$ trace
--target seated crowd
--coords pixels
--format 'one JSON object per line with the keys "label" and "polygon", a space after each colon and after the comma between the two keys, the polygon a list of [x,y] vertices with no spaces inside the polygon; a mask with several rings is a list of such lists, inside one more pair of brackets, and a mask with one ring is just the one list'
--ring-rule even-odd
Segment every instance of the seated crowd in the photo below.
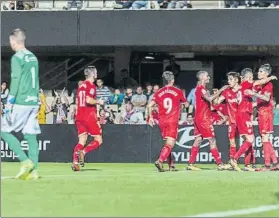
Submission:
{"label": "seated crowd", "polygon": [[[155,92],[159,90],[160,86],[156,84],[155,85],[147,84],[144,89],[140,86],[134,87],[128,87],[125,89],[115,89],[109,88],[103,84],[103,79],[98,79],[96,83],[97,85],[97,99],[103,99],[105,103],[104,106],[97,107],[100,124],[147,124],[149,119],[147,108],[148,103],[150,102]],[[54,95],[47,96],[41,88],[40,93],[40,109],[38,114],[39,124],[72,124],[75,122],[76,102],[76,91],[75,89],[70,97],[67,93],[65,88],[60,92],[53,90]],[[187,94],[187,100],[189,104],[188,108],[182,108],[179,124],[182,125],[193,125],[195,110],[195,87]],[[215,125],[223,125],[228,124],[228,116],[226,106],[223,104],[217,104],[218,98],[214,100],[212,107],[212,120]],[[9,93],[8,82],[3,81],[1,85],[1,104],[5,106],[7,97]],[[279,105],[275,105],[274,110],[274,124],[279,125]],[[153,118],[158,124],[158,108],[154,105],[153,112]],[[257,111],[255,108],[255,112],[253,115],[254,124],[257,124]],[[213,93],[218,91],[218,89],[213,89]],[[83,82],[79,81],[79,85]]]}
{"label": "seated crowd", "polygon": [[248,8],[261,7],[279,7],[279,0],[235,0],[213,1],[175,0],[113,0],[102,0],[88,1],[76,0],[60,1],[56,0],[48,1],[17,1],[12,0],[8,1],[1,1],[3,11],[4,10],[31,10],[40,9],[61,9],[65,10],[80,9],[86,9],[95,8],[100,9],[104,8],[119,9],[135,9],[133,10],[144,9],[150,10],[153,9],[176,9],[199,8],[233,8],[244,7]]}

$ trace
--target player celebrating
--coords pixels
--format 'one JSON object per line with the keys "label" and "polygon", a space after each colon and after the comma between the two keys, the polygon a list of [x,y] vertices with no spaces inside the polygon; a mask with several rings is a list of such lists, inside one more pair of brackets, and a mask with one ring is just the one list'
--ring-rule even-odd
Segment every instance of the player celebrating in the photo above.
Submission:
{"label": "player celebrating", "polygon": [[[84,71],[86,79],[78,88],[77,93],[77,104],[76,125],[78,132],[79,143],[75,146],[73,154],[73,158],[72,171],[80,171],[80,166],[84,167],[84,156],[89,152],[97,149],[102,143],[102,131],[97,116],[97,111],[96,106],[97,104],[102,105],[105,103],[102,99],[96,100],[96,86],[93,84],[97,77],[97,69],[93,66],[88,66]],[[94,140],[86,146],[87,139],[88,135],[94,136]]]}
{"label": "player celebrating", "polygon": [[[1,122],[1,135],[4,141],[8,143],[9,147],[18,157],[21,163],[20,172],[16,175],[16,179],[26,180],[34,180],[39,178],[37,170],[38,166],[39,151],[39,147],[37,139],[37,134],[41,134],[37,116],[39,108],[39,86],[38,63],[36,56],[31,52],[25,48],[25,44],[26,36],[24,31],[20,29],[14,29],[10,35],[9,39],[11,48],[16,53],[12,56],[11,63],[11,83],[10,90],[5,111],[5,122]],[[17,132],[22,131],[25,140],[28,142],[29,151],[28,152],[29,159],[22,149],[19,140],[10,132]]]}
{"label": "player celebrating", "polygon": [[216,141],[214,133],[214,129],[212,125],[211,113],[210,106],[213,100],[219,96],[228,86],[224,86],[217,92],[210,97],[209,92],[206,87],[206,84],[209,83],[210,78],[207,71],[200,71],[197,73],[198,83],[196,90],[196,104],[194,132],[195,138],[193,146],[192,146],[189,164],[187,167],[188,170],[201,170],[193,165],[196,159],[197,155],[199,151],[199,148],[202,142],[202,139],[208,139],[210,144],[210,151],[215,160],[217,165],[217,169],[222,170],[227,169],[227,166],[223,165],[219,153],[218,149],[216,145]]}
{"label": "player celebrating", "polygon": [[237,93],[240,88],[239,83],[240,85],[241,79],[239,73],[233,72],[229,72],[227,75],[228,80],[229,88],[223,91],[221,95],[218,99],[218,104],[223,103],[221,102],[226,101],[227,108],[228,112],[228,119],[229,123],[228,128],[228,133],[230,145],[229,154],[229,158],[233,158],[236,153],[236,141],[235,141],[237,130],[236,120],[237,102]]}
{"label": "player celebrating", "polygon": [[[247,93],[257,98],[258,115],[259,129],[262,139],[264,155],[265,164],[265,168],[261,169],[262,171],[269,170],[278,170],[278,161],[275,152],[271,143],[269,140],[270,134],[274,133],[273,132],[273,86],[271,82],[269,82],[264,85],[255,87],[258,92],[254,92],[250,90]],[[266,79],[270,74],[272,70],[270,64],[265,64],[260,67],[258,73],[258,79]],[[270,167],[272,161],[274,167]]]}
{"label": "player celebrating", "polygon": [[180,112],[181,104],[186,104],[187,102],[185,97],[182,91],[174,86],[174,77],[173,73],[169,71],[165,71],[162,76],[165,86],[155,93],[153,98],[148,106],[149,118],[149,125],[154,127],[155,122],[152,115],[152,109],[156,103],[158,105],[159,119],[159,127],[161,131],[164,142],[165,140],[165,145],[160,153],[159,159],[155,162],[155,166],[156,166],[159,172],[164,172],[163,166],[163,162],[167,159],[170,169],[173,168],[172,164],[171,151],[176,141],[178,133],[178,124],[180,116]]}
{"label": "player celebrating", "polygon": [[253,74],[251,69],[245,68],[241,73],[243,80],[241,84],[241,88],[238,92],[238,107],[236,115],[236,121],[238,128],[239,134],[246,139],[232,159],[231,158],[229,162],[234,169],[238,171],[241,171],[237,164],[238,160],[243,153],[246,153],[245,161],[245,165],[246,165],[245,169],[249,171],[256,171],[249,164],[247,161],[247,157],[254,155],[253,149],[254,135],[253,130],[253,126],[251,120],[253,109],[252,104],[253,100],[251,95],[249,94],[254,86],[263,85],[277,78],[273,76],[261,80],[253,81]]}

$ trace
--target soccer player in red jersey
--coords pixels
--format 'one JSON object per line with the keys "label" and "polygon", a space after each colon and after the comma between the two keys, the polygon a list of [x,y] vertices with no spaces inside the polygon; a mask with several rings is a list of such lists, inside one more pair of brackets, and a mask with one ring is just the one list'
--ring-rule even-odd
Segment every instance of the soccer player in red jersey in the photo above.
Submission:
{"label": "soccer player in red jersey", "polygon": [[236,141],[235,139],[237,135],[236,114],[238,105],[237,98],[237,93],[240,88],[241,77],[240,77],[239,73],[233,72],[229,72],[227,75],[229,87],[228,89],[224,90],[218,100],[217,104],[221,104],[224,100],[226,102],[228,114],[228,119],[229,123],[228,128],[228,133],[230,145],[229,154],[229,158],[233,158],[236,153]]}
{"label": "soccer player in red jersey", "polygon": [[[103,100],[96,100],[96,87],[94,83],[97,77],[97,69],[93,66],[88,66],[84,71],[86,79],[78,88],[77,93],[77,105],[76,118],[75,120],[78,133],[79,143],[74,147],[72,170],[75,171],[80,171],[80,166],[84,167],[84,158],[85,154],[98,148],[102,143],[102,130],[97,117],[97,111],[96,106],[97,104],[101,105],[105,104]],[[87,139],[88,135],[94,136],[94,140],[86,146]]]}
{"label": "soccer player in red jersey", "polygon": [[[265,167],[259,170],[267,171],[266,170],[278,170],[278,162],[273,146],[269,140],[270,136],[273,132],[273,86],[271,82],[269,82],[264,85],[255,87],[256,92],[252,91],[249,91],[249,94],[257,98],[258,117],[259,129],[262,138],[264,157],[265,163]],[[270,74],[272,70],[270,64],[265,64],[260,67],[258,73],[258,79],[267,79]],[[273,167],[271,167],[271,160],[273,164]]]}
{"label": "soccer player in red jersey", "polygon": [[149,125],[153,127],[155,123],[152,114],[152,109],[155,104],[159,105],[158,106],[159,118],[159,127],[161,131],[165,144],[160,153],[159,159],[155,162],[155,166],[156,166],[159,172],[164,172],[163,166],[163,162],[167,159],[171,171],[172,166],[171,155],[171,151],[176,141],[178,133],[178,124],[180,116],[181,103],[185,105],[187,101],[182,91],[174,86],[174,77],[173,73],[169,71],[165,71],[162,76],[165,86],[155,93],[151,101],[148,106],[148,112],[150,116],[149,119]]}
{"label": "soccer player in red jersey", "polygon": [[246,165],[245,169],[249,171],[256,171],[249,164],[250,161],[248,157],[254,155],[253,146],[254,139],[253,126],[251,120],[252,115],[253,111],[253,100],[251,94],[250,96],[253,86],[263,85],[269,82],[274,79],[278,79],[274,76],[272,76],[261,80],[253,81],[253,73],[251,69],[245,68],[241,73],[243,80],[241,84],[241,87],[237,94],[238,96],[238,107],[236,115],[236,121],[238,128],[239,134],[246,139],[232,159],[231,157],[229,162],[233,168],[237,171],[242,171],[238,166],[237,162],[241,155],[245,152],[245,165]]}
{"label": "soccer player in red jersey", "polygon": [[199,152],[199,148],[201,144],[203,139],[208,139],[210,144],[210,151],[215,160],[217,165],[217,169],[224,170],[228,168],[228,167],[222,164],[221,158],[217,147],[216,142],[213,125],[212,124],[211,113],[211,109],[210,111],[212,101],[218,97],[228,86],[223,87],[214,94],[210,96],[208,89],[206,88],[206,84],[208,84],[210,79],[208,72],[204,71],[200,71],[197,73],[198,83],[196,89],[196,104],[194,128],[194,132],[195,138],[194,143],[192,147],[191,152],[189,163],[186,170],[201,170],[193,165]]}

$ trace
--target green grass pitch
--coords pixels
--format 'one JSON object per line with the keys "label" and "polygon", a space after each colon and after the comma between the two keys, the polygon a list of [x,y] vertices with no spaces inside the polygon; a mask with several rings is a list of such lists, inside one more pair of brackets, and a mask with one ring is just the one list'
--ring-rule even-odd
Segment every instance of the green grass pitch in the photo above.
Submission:
{"label": "green grass pitch", "polygon": [[[179,172],[170,172],[158,173],[152,164],[86,164],[83,172],[71,172],[70,164],[54,163],[41,163],[39,172],[42,177],[39,181],[19,181],[9,178],[18,172],[19,163],[2,163],[1,176],[2,205],[1,212],[2,217],[13,216],[22,216],[26,217],[35,216],[69,216],[73,217],[92,216],[188,216],[206,213],[254,208],[259,206],[279,204],[279,172],[232,172],[226,171],[220,172],[216,170],[214,165],[203,165],[204,170],[197,172],[185,171],[185,165],[178,165]],[[244,216],[279,216],[279,209],[267,212],[250,214]]]}

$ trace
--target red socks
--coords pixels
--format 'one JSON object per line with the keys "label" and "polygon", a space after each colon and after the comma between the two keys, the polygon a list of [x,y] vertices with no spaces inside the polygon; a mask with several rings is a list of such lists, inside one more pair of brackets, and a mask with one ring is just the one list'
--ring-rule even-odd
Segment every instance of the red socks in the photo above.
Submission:
{"label": "red socks", "polygon": [[263,146],[264,158],[265,166],[270,166],[271,164],[271,159],[270,148],[269,146],[270,142],[263,142]]}
{"label": "red socks", "polygon": [[196,160],[197,155],[199,151],[199,147],[197,146],[192,146],[191,153],[189,161],[189,164],[194,164],[194,163]]}
{"label": "red socks", "polygon": [[78,159],[77,152],[83,149],[83,145],[79,144],[77,144],[74,149],[73,156],[73,162],[76,163],[78,162]]}
{"label": "red socks", "polygon": [[252,148],[252,143],[251,143],[247,141],[245,141],[240,147],[239,149],[233,158],[236,160],[238,160],[243,153],[247,151],[251,146]]}
{"label": "red socks", "polygon": [[162,161],[166,160],[167,156],[168,158],[171,153],[171,146],[169,145],[165,145],[162,149],[160,153],[159,160],[160,162],[164,162]]}
{"label": "red socks", "polygon": [[210,151],[215,160],[217,165],[221,164],[222,163],[220,155],[217,146],[216,148],[210,149]]}
{"label": "red socks", "polygon": [[94,140],[95,141],[92,141],[89,145],[84,148],[84,152],[85,154],[89,152],[97,149],[100,145],[100,143],[99,142]]}
{"label": "red socks", "polygon": [[235,156],[236,152],[237,151],[235,146],[230,146],[229,155],[230,158],[233,158]]}
{"label": "red socks", "polygon": [[271,143],[272,142],[263,142],[264,157],[265,163],[266,166],[270,166],[271,162],[271,160],[273,164],[277,164],[278,162],[275,152]]}
{"label": "red socks", "polygon": [[246,149],[244,160],[245,165],[250,165],[251,163],[251,161],[254,155],[252,154],[253,150],[252,147],[249,147],[247,151]]}

